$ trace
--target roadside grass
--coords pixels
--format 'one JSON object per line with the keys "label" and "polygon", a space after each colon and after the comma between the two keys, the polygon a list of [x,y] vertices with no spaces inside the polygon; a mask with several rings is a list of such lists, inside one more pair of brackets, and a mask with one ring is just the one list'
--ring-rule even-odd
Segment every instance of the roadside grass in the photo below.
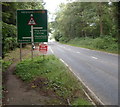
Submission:
{"label": "roadside grass", "polygon": [[1,60],[2,66],[1,70],[3,71],[1,72],[5,72],[7,69],[12,63],[13,62]]}
{"label": "roadside grass", "polygon": [[85,95],[82,89],[82,85],[81,84],[76,78],[62,62],[57,58],[53,55],[46,55],[45,57],[41,56],[35,57],[32,61],[31,59],[27,59],[17,64],[15,74],[21,78],[24,81],[28,83],[32,83],[31,87],[34,88],[38,88],[41,90],[48,90],[46,91],[52,90],[55,94],[56,95],[66,104],[67,104],[70,102],[71,105],[92,105],[88,99]]}
{"label": "roadside grass", "polygon": [[92,38],[87,37],[83,38],[76,38],[71,40],[67,42],[65,42],[61,41],[61,43],[67,44],[73,46],[81,47],[84,48],[88,48],[89,49],[102,51],[107,52],[118,54],[118,44],[114,38],[110,37],[99,37],[94,39]]}
{"label": "roadside grass", "polygon": [[[7,53],[5,55],[4,59],[1,59],[0,62],[2,65],[2,72],[5,72],[10,65],[14,63],[16,63],[20,61],[20,50],[21,49],[17,48],[14,50],[10,51]],[[25,59],[30,57],[31,52],[30,51],[31,48],[28,44],[26,47],[22,48],[22,59]],[[27,54],[26,55],[26,53],[27,53]]]}

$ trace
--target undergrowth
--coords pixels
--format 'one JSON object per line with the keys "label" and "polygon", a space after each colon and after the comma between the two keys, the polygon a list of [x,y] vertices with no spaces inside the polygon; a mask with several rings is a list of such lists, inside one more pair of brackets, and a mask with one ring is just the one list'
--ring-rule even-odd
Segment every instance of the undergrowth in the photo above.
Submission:
{"label": "undergrowth", "polygon": [[[84,94],[82,87],[78,80],[76,80],[76,79],[69,70],[59,59],[52,55],[45,55],[47,56],[42,57],[44,56],[35,57],[33,60],[29,59],[23,61],[19,63],[16,67],[16,69],[15,74],[21,78],[24,81],[28,82],[35,81],[35,79],[40,78],[45,78],[48,80],[43,82],[46,82],[44,83],[45,87],[49,90],[51,89],[55,92],[57,96],[61,97],[63,100],[67,102],[69,100],[71,104],[76,105],[91,105],[90,103]],[[35,85],[35,83],[33,87],[36,88],[40,86],[41,82],[40,82]]]}
{"label": "undergrowth", "polygon": [[61,43],[69,44],[69,45],[81,47],[86,48],[97,50],[101,50],[102,51],[114,53],[118,54],[118,41],[117,43],[118,40],[114,38],[113,38],[110,36],[104,36],[106,37],[103,36],[101,37],[99,37],[94,39],[89,37],[79,38],[72,39],[66,42],[61,41]]}

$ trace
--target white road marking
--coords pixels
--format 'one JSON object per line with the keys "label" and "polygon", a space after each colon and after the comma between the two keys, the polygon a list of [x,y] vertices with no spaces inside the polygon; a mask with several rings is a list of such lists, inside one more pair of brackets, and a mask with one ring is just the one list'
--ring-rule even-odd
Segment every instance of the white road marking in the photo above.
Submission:
{"label": "white road marking", "polygon": [[50,49],[52,53],[53,55],[54,53],[53,51],[50,46]]}
{"label": "white road marking", "polygon": [[95,105],[96,105],[90,97],[86,92],[84,89],[83,90],[85,94],[95,107]]}
{"label": "white road marking", "polygon": [[72,71],[71,67],[68,68]]}
{"label": "white road marking", "polygon": [[90,93],[92,93],[93,96],[103,105],[105,105],[95,94],[83,81],[79,76],[72,71],[72,72],[78,79],[79,80],[81,81],[84,86],[88,89]]}
{"label": "white road marking", "polygon": [[[88,88],[88,86],[84,85],[86,84],[82,82],[84,81],[80,80],[82,79],[78,77],[77,74],[76,74],[72,71],[71,67],[69,67],[67,63],[60,58],[60,59],[70,70],[82,83],[92,94],[94,94],[94,95],[101,103],[102,104],[104,105],[99,98]],[[96,104],[94,102],[87,93],[84,89],[83,90],[85,94],[95,107]]]}
{"label": "white road marking", "polygon": [[92,58],[97,59],[98,59],[98,58],[91,56]]}
{"label": "white road marking", "polygon": [[77,52],[75,53],[79,53],[81,52]]}
{"label": "white road marking", "polygon": [[68,64],[66,63],[60,58],[60,59],[68,68]]}

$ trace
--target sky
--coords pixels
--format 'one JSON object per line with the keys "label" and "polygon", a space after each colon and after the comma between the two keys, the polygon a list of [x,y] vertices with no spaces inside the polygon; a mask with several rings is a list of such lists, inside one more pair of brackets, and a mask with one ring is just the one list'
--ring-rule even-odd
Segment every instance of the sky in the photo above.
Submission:
{"label": "sky", "polygon": [[45,4],[45,9],[47,9],[50,13],[51,14],[48,13],[49,20],[48,18],[48,20],[49,22],[54,20],[54,14],[55,12],[58,8],[59,4],[64,3],[66,3],[66,0],[45,0],[43,1],[47,4]]}
{"label": "sky", "polygon": [[54,12],[57,8],[57,6],[61,3],[66,3],[66,0],[44,0],[44,2],[46,2],[45,8],[47,8],[51,13],[55,13]]}

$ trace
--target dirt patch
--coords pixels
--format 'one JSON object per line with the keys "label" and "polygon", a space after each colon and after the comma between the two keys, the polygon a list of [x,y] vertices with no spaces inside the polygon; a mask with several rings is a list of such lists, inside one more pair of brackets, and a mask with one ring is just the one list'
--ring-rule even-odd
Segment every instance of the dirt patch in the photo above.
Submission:
{"label": "dirt patch", "polygon": [[47,84],[48,86],[48,80],[46,78],[40,77],[38,78],[33,81],[32,80],[31,87],[35,87],[42,88],[46,86]]}
{"label": "dirt patch", "polygon": [[[30,90],[32,89],[33,91],[33,89],[41,95],[50,97],[55,100],[58,100],[60,103],[57,104],[67,104],[65,100],[56,94],[54,90],[49,87],[49,83],[50,83],[48,79],[43,77],[39,77],[35,79],[35,80],[28,84],[28,85],[27,89]],[[50,100],[49,102],[51,102]]]}

